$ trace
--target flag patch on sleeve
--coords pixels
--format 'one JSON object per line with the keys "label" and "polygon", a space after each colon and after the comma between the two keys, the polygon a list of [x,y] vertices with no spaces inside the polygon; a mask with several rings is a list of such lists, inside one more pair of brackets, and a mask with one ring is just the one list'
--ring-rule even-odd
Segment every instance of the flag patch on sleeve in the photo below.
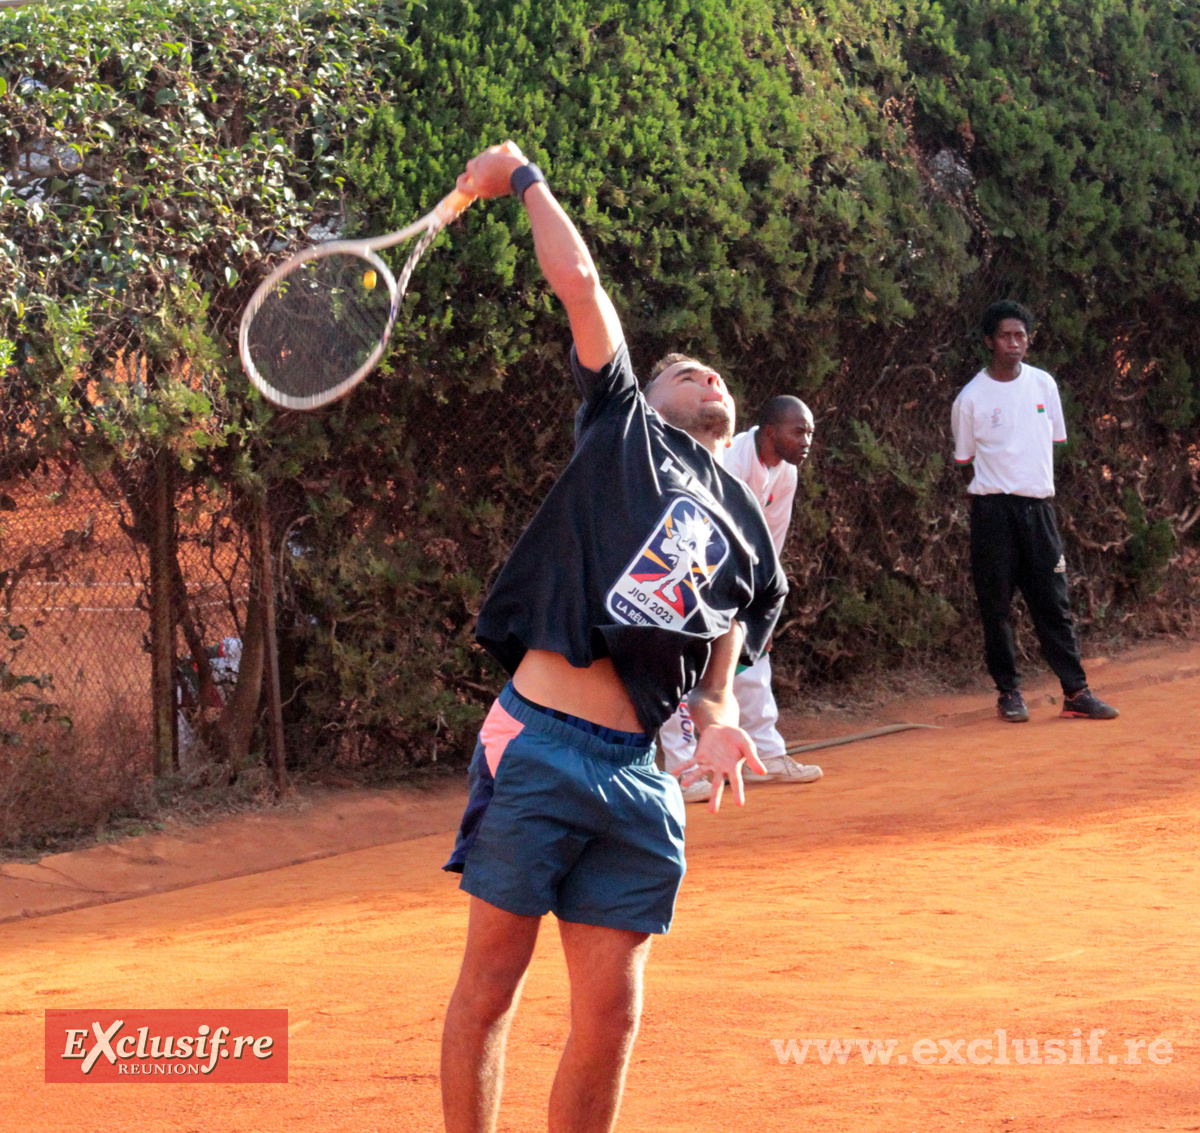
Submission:
{"label": "flag patch on sleeve", "polygon": [[1040,403],[1037,406],[1037,413],[1044,413],[1045,409],[1044,404]]}

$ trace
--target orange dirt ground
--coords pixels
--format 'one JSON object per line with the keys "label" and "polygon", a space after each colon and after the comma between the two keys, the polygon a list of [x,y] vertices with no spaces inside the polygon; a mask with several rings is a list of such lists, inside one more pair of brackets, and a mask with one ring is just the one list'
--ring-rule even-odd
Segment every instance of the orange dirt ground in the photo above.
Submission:
{"label": "orange dirt ground", "polygon": [[[1135,1131],[1200,1129],[1200,955],[1196,946],[1200,825],[1200,648],[1160,649],[1092,668],[1095,687],[1123,709],[1113,724],[1061,720],[1039,684],[1028,726],[1000,724],[983,695],[893,705],[875,718],[942,722],[944,732],[913,731],[819,753],[827,776],[813,786],[755,788],[744,811],[689,809],[689,865],[672,933],[655,944],[648,972],[645,1012],[619,1128],[640,1133],[793,1133],[797,1131]],[[438,1056],[442,1013],[456,976],[467,908],[453,878],[441,872],[461,794],[346,793],[318,798],[306,811],[252,817],[2,869],[0,877],[0,1009],[0,1129],[18,1131],[439,1131]],[[285,1085],[44,1085],[43,1008],[286,1007],[290,1013],[290,1081]],[[553,923],[546,923],[512,1036],[501,1130],[520,1133],[545,1128],[545,1098],[567,1027],[567,984]],[[1103,1029],[1098,1065],[978,1065],[949,1061],[946,1044],[994,1039],[999,1028],[1011,1039],[1061,1039],[1069,1059],[1075,1035]],[[770,1040],[897,1039],[890,1065],[865,1065],[858,1052],[824,1066],[813,1042],[803,1064],[781,1065]],[[1126,1065],[1126,1039],[1169,1040],[1170,1063]],[[790,739],[868,726],[791,720]],[[934,1039],[934,1065],[915,1065],[913,1043]],[[95,901],[111,902],[45,916],[28,915]],[[329,855],[256,874],[252,867]]]}

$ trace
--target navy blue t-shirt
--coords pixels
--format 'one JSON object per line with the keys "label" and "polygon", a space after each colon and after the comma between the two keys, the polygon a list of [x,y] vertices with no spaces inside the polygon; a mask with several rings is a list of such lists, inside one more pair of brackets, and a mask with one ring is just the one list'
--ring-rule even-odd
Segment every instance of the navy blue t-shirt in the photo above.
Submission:
{"label": "navy blue t-shirt", "polygon": [[761,656],[781,610],[788,586],[761,510],[746,485],[719,467],[709,452],[683,431],[666,423],[640,393],[624,343],[613,360],[598,373],[582,368],[571,350],[572,370],[584,401],[575,419],[576,447],[571,461],[512,550],[478,617],[476,638],[511,675],[529,648],[558,652],[577,668],[610,656],[646,731],[656,731],[698,682],[708,662],[712,642],[739,620],[746,631],[744,651],[750,661]]}

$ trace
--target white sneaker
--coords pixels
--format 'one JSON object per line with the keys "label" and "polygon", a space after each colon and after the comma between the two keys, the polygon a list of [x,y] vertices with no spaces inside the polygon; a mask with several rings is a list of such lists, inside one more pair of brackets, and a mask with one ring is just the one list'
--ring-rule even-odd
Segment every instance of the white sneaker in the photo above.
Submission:
{"label": "white sneaker", "polygon": [[702,803],[710,801],[712,790],[710,781],[705,778],[700,778],[687,787],[681,787],[684,803]]}
{"label": "white sneaker", "polygon": [[743,768],[742,777],[745,783],[754,783],[783,782],[797,784],[814,782],[824,776],[820,766],[802,764],[785,755],[768,758],[762,761],[767,770],[767,774],[761,775]]}

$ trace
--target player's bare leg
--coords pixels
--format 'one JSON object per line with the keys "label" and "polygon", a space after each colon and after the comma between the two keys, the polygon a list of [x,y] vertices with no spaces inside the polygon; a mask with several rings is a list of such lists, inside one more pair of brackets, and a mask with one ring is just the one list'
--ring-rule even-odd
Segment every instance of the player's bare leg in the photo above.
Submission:
{"label": "player's bare leg", "polygon": [[650,946],[649,935],[560,921],[560,930],[571,986],[571,1029],[551,1092],[549,1111],[549,1133],[610,1133],[615,1124],[631,1052],[641,1013],[643,972]]}
{"label": "player's bare leg", "polygon": [[540,926],[540,918],[514,915],[472,896],[465,953],[459,978],[448,1008],[442,1039],[441,1084],[446,1133],[493,1133],[502,1093],[505,1045]]}

